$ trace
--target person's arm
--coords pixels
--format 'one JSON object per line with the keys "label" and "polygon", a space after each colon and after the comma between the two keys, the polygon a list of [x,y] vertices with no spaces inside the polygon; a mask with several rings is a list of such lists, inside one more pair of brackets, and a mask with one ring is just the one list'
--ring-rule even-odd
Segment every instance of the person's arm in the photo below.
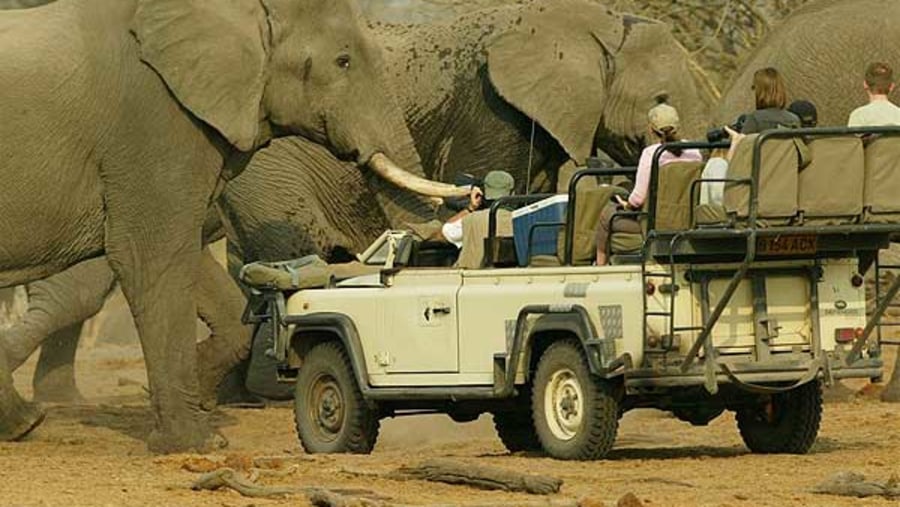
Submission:
{"label": "person's arm", "polygon": [[473,187],[469,195],[469,203],[467,207],[449,219],[446,223],[454,223],[461,220],[466,216],[478,210],[481,206],[483,202],[483,191],[478,187]]}
{"label": "person's arm", "polygon": [[[659,145],[652,145],[644,149],[641,155],[636,174],[635,183],[633,190],[629,196],[627,202],[627,207],[634,209],[638,209],[644,204],[649,187],[652,168],[652,159]],[[620,201],[620,204],[626,204]]]}

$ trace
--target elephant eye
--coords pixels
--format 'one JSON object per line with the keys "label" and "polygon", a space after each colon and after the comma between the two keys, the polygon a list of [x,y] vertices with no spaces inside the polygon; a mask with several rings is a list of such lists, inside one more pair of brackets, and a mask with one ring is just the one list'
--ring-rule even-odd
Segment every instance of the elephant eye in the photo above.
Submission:
{"label": "elephant eye", "polygon": [[350,68],[351,60],[350,56],[346,54],[341,54],[343,55],[338,56],[336,60],[336,64],[341,68],[346,70]]}

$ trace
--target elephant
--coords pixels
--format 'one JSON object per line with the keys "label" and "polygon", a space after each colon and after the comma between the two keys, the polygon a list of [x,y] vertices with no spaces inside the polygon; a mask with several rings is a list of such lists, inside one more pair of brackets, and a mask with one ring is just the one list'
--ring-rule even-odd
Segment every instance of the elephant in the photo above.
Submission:
{"label": "elephant", "polygon": [[[568,0],[509,6],[466,15],[450,24],[428,24],[410,28],[375,24],[376,39],[385,47],[387,68],[395,88],[406,91],[398,99],[428,177],[448,181],[463,171],[480,174],[502,167],[514,173],[522,192],[531,179],[533,188],[553,186],[559,167],[572,161],[583,164],[596,147],[610,152],[622,163],[633,163],[642,145],[646,111],[662,93],[681,108],[687,133],[703,131],[712,97],[695,83],[690,61],[664,24],[641,18],[616,14],[592,2]],[[243,173],[230,181],[217,202],[226,218],[231,254],[241,262],[286,259],[314,253],[333,261],[348,260],[385,229],[428,218],[431,210],[405,192],[338,160],[331,153],[301,139],[279,139],[258,153]],[[522,82],[513,81],[517,64],[544,71]],[[556,101],[540,88],[549,87],[560,95]],[[534,166],[535,179],[527,176],[529,158]],[[538,49],[545,44],[560,50],[550,53]],[[548,40],[535,40],[531,33],[546,34]],[[557,80],[577,83],[571,86],[553,84]],[[262,387],[269,393],[285,391]],[[541,97],[528,98],[531,90]]]}
{"label": "elephant", "polygon": [[[884,61],[896,70],[900,69],[900,27],[896,22],[900,17],[900,2],[888,0],[858,0],[850,3],[837,0],[820,0],[802,7],[790,16],[754,50],[725,91],[716,116],[721,125],[731,123],[741,114],[752,109],[753,96],[750,89],[754,72],[760,68],[771,67],[777,68],[783,77],[791,100],[806,99],[817,105],[819,126],[845,126],[852,111],[868,101],[863,85],[865,69],[871,61]],[[882,394],[882,401],[900,402],[900,357],[898,356],[893,375]],[[900,104],[900,90],[895,90],[890,99]],[[897,246],[893,244],[889,256],[897,258]]]}
{"label": "elephant", "polygon": [[[62,0],[38,8],[0,12],[0,83],[4,87],[0,177],[7,183],[0,188],[0,287],[17,285],[44,278],[85,260],[105,254],[132,310],[145,357],[156,427],[147,440],[151,450],[162,452],[207,448],[215,439],[200,399],[194,341],[184,337],[193,334],[196,306],[192,290],[201,256],[201,229],[207,209],[226,181],[243,171],[253,152],[275,137],[300,134],[328,147],[336,157],[352,159],[394,184],[433,196],[459,195],[458,189],[424,180],[409,134],[384,85],[382,58],[361,25],[355,5],[348,1],[316,0],[234,0],[226,3],[195,0],[100,0],[85,2]],[[41,412],[18,398],[5,372],[0,377],[0,437],[15,440],[35,426]],[[365,94],[364,108],[354,98]]]}
{"label": "elephant", "polygon": [[500,7],[467,13],[451,21],[406,26],[374,23],[376,38],[385,47],[388,69],[398,88],[408,91],[399,97],[428,177],[450,182],[455,174],[470,173],[480,177],[494,168],[512,172],[518,183],[518,190],[555,190],[561,166],[583,166],[591,155],[605,155],[621,165],[635,165],[645,141],[647,111],[663,96],[682,113],[682,134],[692,138],[704,134],[716,98],[694,71],[695,66],[666,23],[611,11],[608,6],[592,0],[565,0],[509,3]]}

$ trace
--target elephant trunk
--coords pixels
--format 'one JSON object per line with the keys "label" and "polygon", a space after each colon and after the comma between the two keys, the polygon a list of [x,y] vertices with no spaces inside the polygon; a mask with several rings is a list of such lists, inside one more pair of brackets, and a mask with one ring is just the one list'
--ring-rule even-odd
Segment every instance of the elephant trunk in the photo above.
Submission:
{"label": "elephant trunk", "polygon": [[383,179],[399,187],[424,196],[444,198],[465,196],[469,193],[468,189],[425,179],[415,175],[401,168],[383,153],[376,153],[369,160],[367,166]]}

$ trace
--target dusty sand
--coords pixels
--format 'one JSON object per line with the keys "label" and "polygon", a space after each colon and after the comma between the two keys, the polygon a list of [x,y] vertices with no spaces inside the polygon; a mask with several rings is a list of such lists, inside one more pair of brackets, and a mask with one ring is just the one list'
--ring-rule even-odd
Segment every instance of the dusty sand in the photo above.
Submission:
{"label": "dusty sand", "polygon": [[[428,458],[443,457],[518,470],[553,474],[565,480],[560,498],[593,497],[613,506],[616,499],[632,491],[648,506],[708,506],[897,505],[886,500],[859,500],[810,494],[811,487],[838,470],[855,470],[883,481],[900,470],[895,460],[900,454],[900,405],[885,405],[867,396],[848,403],[828,404],[819,441],[808,456],[753,456],[743,447],[732,416],[726,414],[706,428],[694,428],[656,411],[635,411],[624,416],[616,449],[606,460],[589,463],[559,462],[539,456],[508,455],[494,434],[489,416],[468,424],[456,424],[442,416],[423,416],[385,421],[378,446],[371,456],[311,456],[301,461],[299,470],[286,477],[262,479],[264,483],[368,489],[403,503],[486,503],[525,500],[527,496],[474,490],[464,487],[355,477],[344,470],[384,472]],[[188,487],[198,475],[182,468],[194,455],[156,456],[148,453],[143,440],[152,425],[144,391],[145,375],[138,347],[101,345],[79,353],[78,380],[90,403],[83,406],[50,406],[46,423],[24,442],[0,444],[0,506],[71,506],[180,505],[239,507],[255,505],[308,505],[303,495],[274,500],[244,498],[231,491],[193,492]],[[224,409],[215,421],[230,442],[229,448],[210,457],[240,464],[254,457],[272,455],[302,455],[294,433],[290,406],[259,410]],[[33,359],[16,374],[18,387],[28,396]]]}

